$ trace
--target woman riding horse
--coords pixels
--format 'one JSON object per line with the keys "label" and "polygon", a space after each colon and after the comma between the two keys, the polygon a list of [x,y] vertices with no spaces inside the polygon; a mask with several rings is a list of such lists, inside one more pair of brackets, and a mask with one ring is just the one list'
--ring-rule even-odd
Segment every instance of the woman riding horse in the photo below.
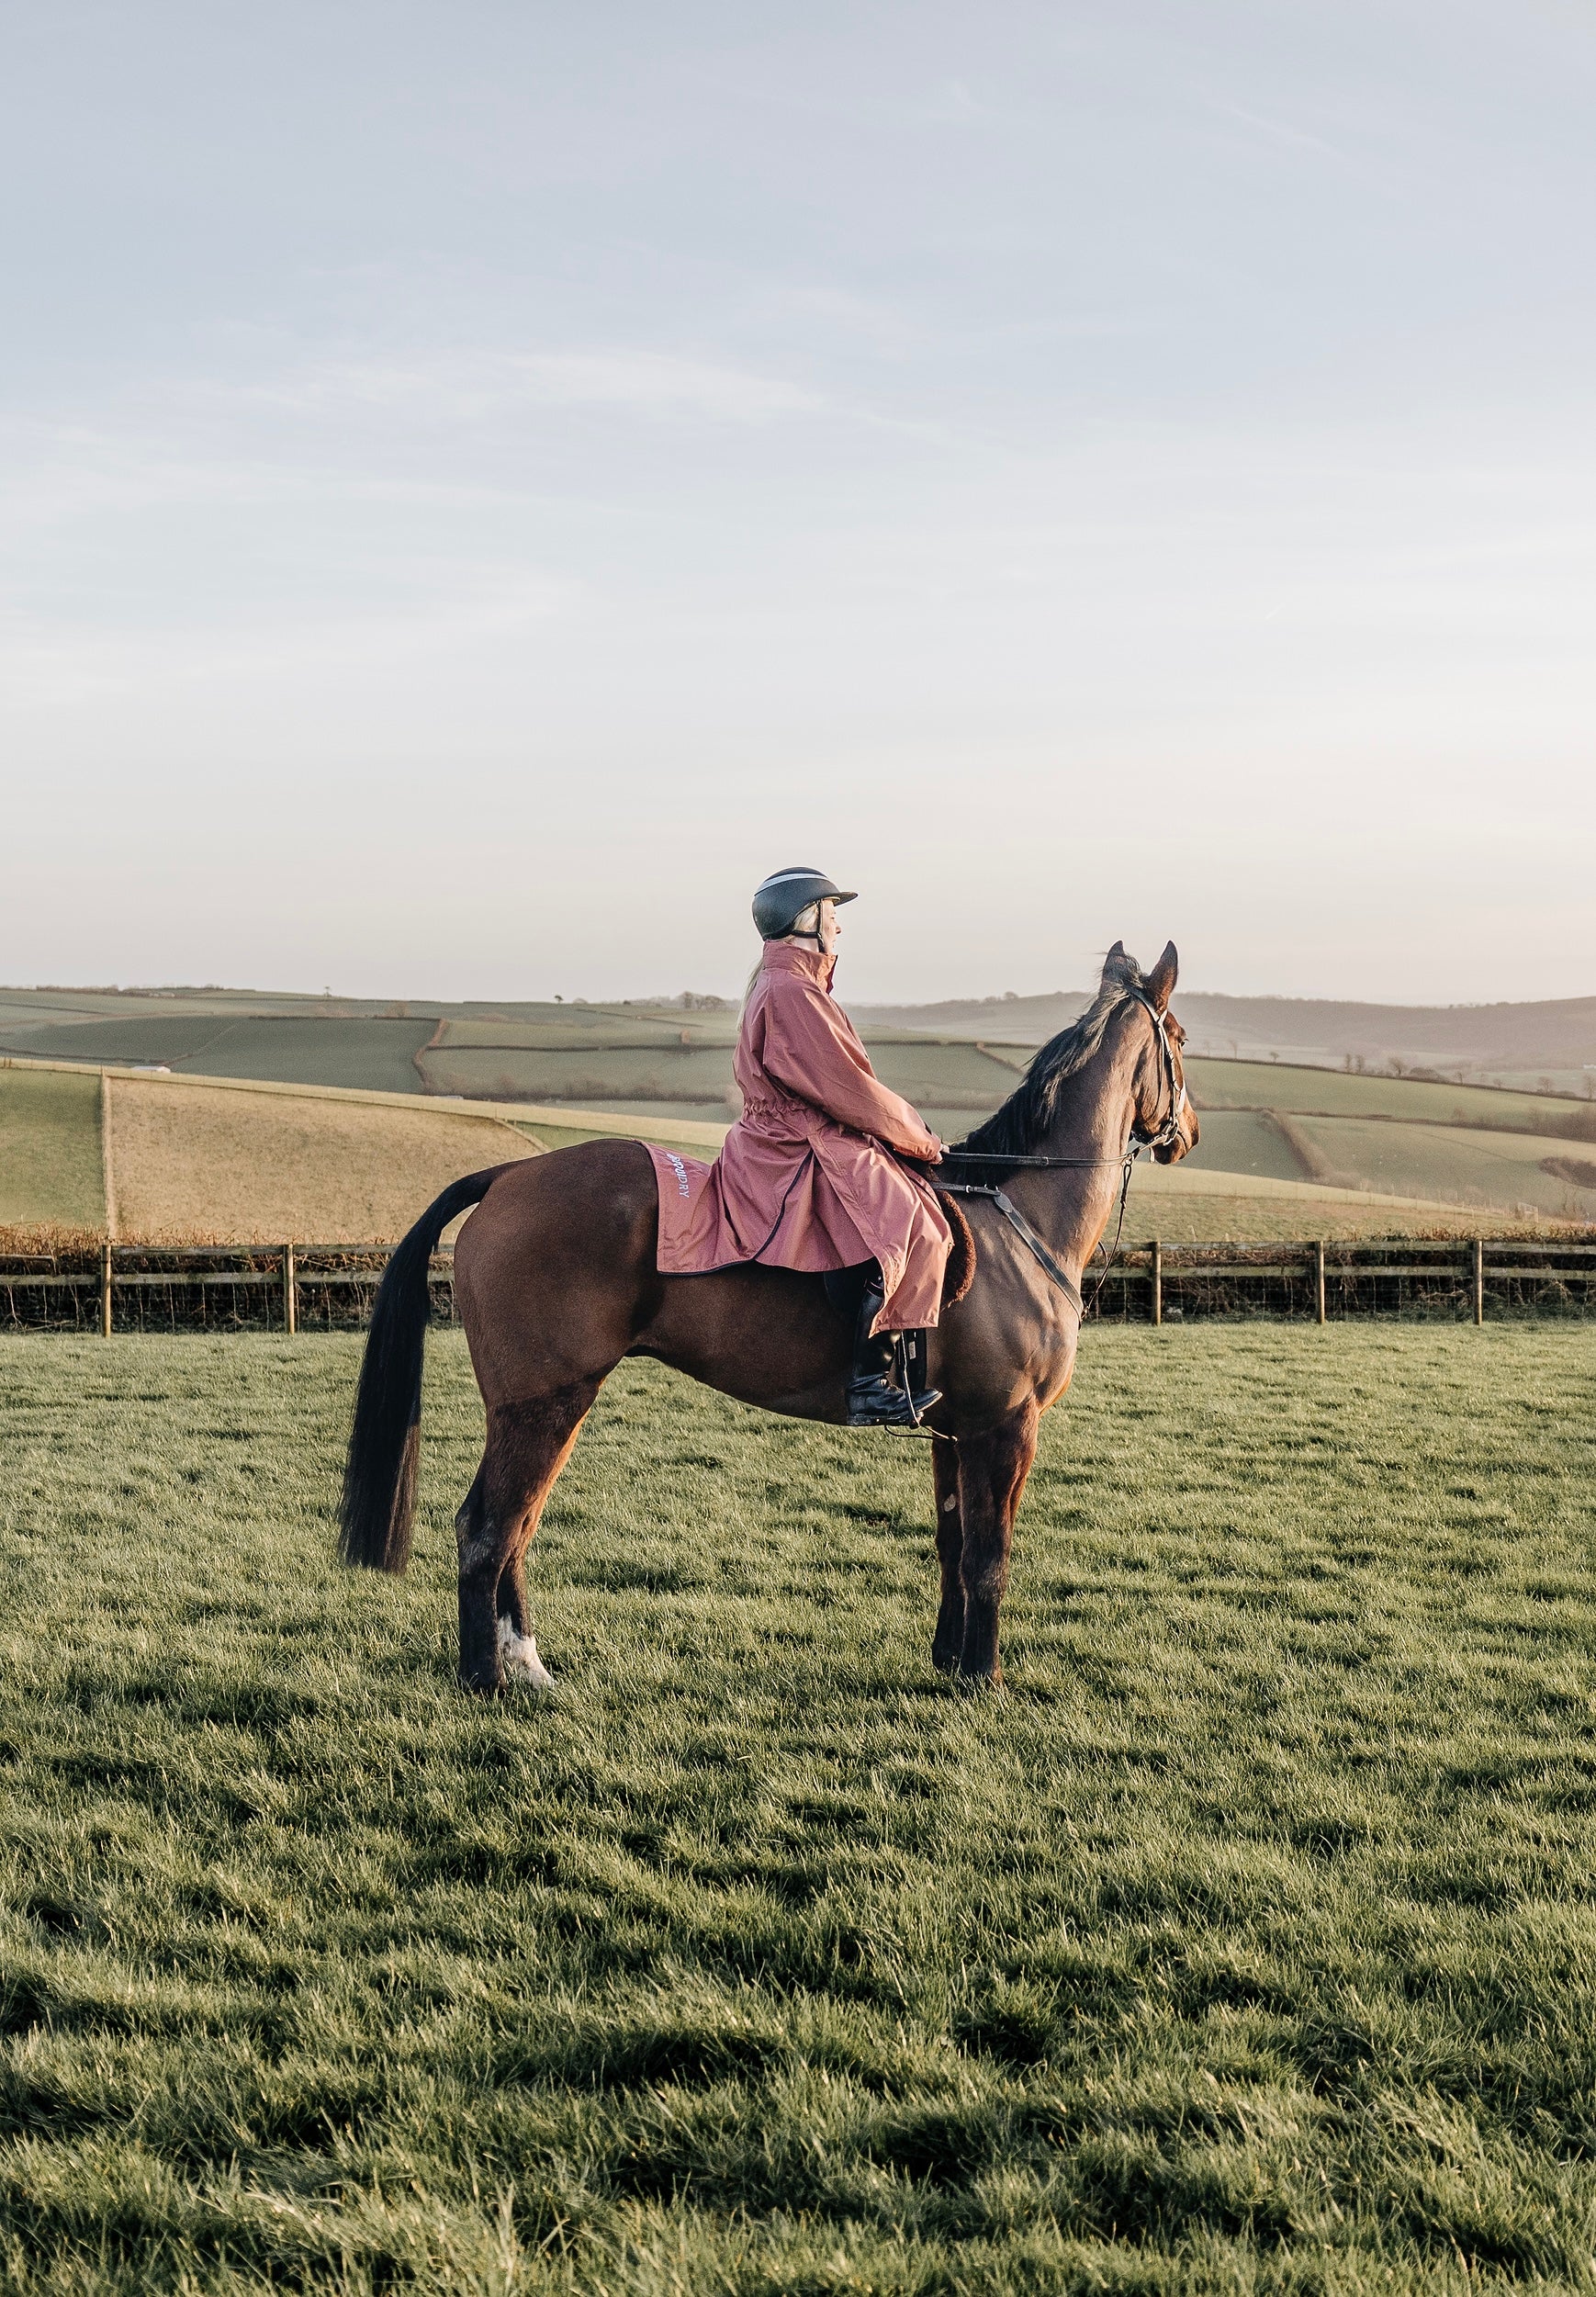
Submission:
{"label": "woman riding horse", "polygon": [[817,871],[794,866],[768,876],[754,895],[753,917],[766,946],[745,1006],[733,1066],[744,1109],[713,1166],[653,1148],[659,1184],[658,1269],[672,1276],[695,1276],[745,1262],[826,1275],[857,1270],[854,1360],[848,1390],[848,1422],[854,1426],[916,1427],[940,1391],[912,1388],[910,1334],[936,1325],[952,1233],[929,1186],[899,1160],[936,1165],[943,1147],[910,1104],[876,1080],[867,1053],[832,992],[841,905],[857,898]]}
{"label": "woman riding horse", "polygon": [[[1088,1009],[1040,1050],[1008,1101],[945,1158],[974,1244],[938,1317],[946,1222],[897,1154],[928,1164],[938,1145],[907,1105],[882,1088],[829,991],[837,889],[782,873],[760,893],[767,952],[745,1014],[736,1069],[750,1105],[713,1169],[623,1138],[591,1141],[463,1177],[437,1197],[392,1254],[374,1306],[346,1466],[339,1551],[347,1562],[399,1572],[410,1553],[432,1254],[447,1224],[474,1206],[455,1249],[455,1298],[486,1410],[485,1454],[457,1515],[461,1677],[475,1690],[548,1683],[531,1626],[523,1561],[547,1497],[605,1380],[624,1357],[650,1357],[748,1403],[813,1422],[898,1424],[911,1400],[889,1384],[882,1355],[860,1366],[856,1336],[880,1352],[912,1324],[932,1323],[925,1393],[942,1587],[931,1656],[964,1680],[999,1682],[998,1621],[1016,1512],[1036,1447],[1040,1417],[1069,1387],[1083,1309],[1080,1285],[1140,1145],[1169,1163],[1196,1144],[1198,1124],[1183,1085],[1180,1027],[1168,1007],[1178,967],[1173,944],[1147,974],[1116,943]],[[856,1323],[842,1313],[843,1270],[875,1261],[882,1275],[878,1304]],[[704,1272],[671,1274],[672,1253]]]}

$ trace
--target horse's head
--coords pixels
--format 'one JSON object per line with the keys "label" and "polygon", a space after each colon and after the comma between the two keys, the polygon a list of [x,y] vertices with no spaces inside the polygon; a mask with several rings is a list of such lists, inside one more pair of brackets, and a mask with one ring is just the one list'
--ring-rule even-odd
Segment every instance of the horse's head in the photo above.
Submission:
{"label": "horse's head", "polygon": [[1178,957],[1174,942],[1168,942],[1153,969],[1146,975],[1118,941],[1104,963],[1103,989],[1118,986],[1132,1006],[1145,1011],[1144,1042],[1133,1074],[1133,1138],[1151,1149],[1154,1161],[1166,1165],[1179,1161],[1197,1144],[1200,1133],[1197,1113],[1186,1088],[1183,1054],[1186,1033],[1168,1007],[1178,974]]}

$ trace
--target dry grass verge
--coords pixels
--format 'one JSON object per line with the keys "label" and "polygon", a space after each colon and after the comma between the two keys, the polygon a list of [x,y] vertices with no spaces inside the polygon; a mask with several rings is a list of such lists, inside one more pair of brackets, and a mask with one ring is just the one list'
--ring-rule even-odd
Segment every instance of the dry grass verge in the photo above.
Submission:
{"label": "dry grass verge", "polygon": [[537,1143],[492,1118],[388,1102],[249,1092],[153,1076],[109,1079],[119,1236],[152,1243],[213,1241],[249,1243],[297,1238],[323,1243],[391,1242],[403,1234],[434,1195],[461,1174],[539,1153]]}

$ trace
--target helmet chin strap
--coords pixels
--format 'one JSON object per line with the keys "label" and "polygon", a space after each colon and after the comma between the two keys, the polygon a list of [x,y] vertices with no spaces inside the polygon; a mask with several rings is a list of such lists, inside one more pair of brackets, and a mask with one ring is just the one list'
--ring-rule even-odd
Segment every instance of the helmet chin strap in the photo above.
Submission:
{"label": "helmet chin strap", "polygon": [[800,929],[794,925],[783,938],[790,940],[811,940],[816,944],[817,953],[824,957],[827,954],[824,943],[821,929],[817,920],[817,928],[811,929]]}

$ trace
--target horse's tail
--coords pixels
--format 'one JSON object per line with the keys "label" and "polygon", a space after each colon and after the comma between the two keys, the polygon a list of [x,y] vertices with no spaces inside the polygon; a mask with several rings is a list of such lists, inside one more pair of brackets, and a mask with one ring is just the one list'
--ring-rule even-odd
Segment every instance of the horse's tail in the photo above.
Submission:
{"label": "horse's tail", "polygon": [[409,1561],[418,1467],[424,1336],[429,1312],[429,1264],[443,1229],[463,1210],[479,1202],[505,1166],[500,1165],[455,1181],[428,1208],[390,1255],[377,1292],[359,1380],[343,1488],[338,1555],[347,1564],[401,1574]]}

